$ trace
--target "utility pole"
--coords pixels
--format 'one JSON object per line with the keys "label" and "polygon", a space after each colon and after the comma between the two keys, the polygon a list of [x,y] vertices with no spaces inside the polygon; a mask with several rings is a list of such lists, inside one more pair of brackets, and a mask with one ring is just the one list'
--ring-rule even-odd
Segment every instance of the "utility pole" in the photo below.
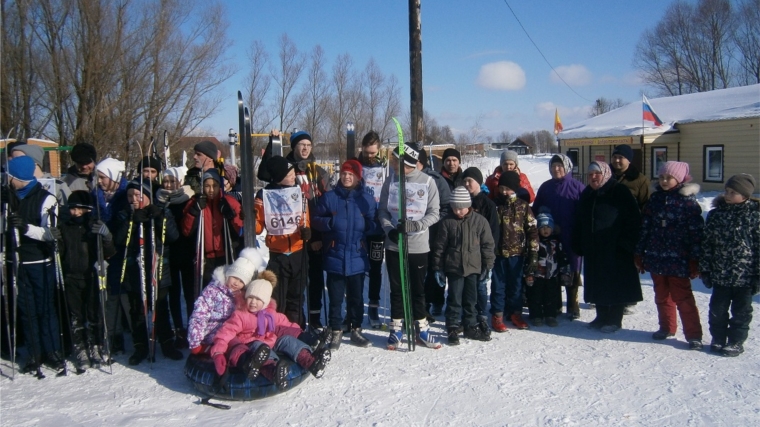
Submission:
{"label": "utility pole", "polygon": [[409,47],[410,69],[410,91],[411,113],[411,137],[410,141],[424,143],[423,106],[422,73],[421,20],[420,7],[421,0],[408,0],[409,8]]}

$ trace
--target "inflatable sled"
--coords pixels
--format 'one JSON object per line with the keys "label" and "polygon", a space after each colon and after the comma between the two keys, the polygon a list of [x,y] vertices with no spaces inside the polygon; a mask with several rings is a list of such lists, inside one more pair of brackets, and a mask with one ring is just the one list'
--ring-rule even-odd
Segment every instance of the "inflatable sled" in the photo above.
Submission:
{"label": "inflatable sled", "polygon": [[[252,381],[248,379],[247,375],[240,369],[233,367],[229,368],[228,385],[226,389],[222,389],[219,383],[219,377],[216,372],[213,360],[206,354],[200,355],[190,355],[187,360],[184,371],[189,380],[193,383],[194,388],[210,398],[240,401],[246,401],[260,399],[282,393],[276,386],[261,376]],[[290,373],[288,377],[288,386],[285,391],[289,390],[295,387],[311,374],[294,362],[290,367]]]}

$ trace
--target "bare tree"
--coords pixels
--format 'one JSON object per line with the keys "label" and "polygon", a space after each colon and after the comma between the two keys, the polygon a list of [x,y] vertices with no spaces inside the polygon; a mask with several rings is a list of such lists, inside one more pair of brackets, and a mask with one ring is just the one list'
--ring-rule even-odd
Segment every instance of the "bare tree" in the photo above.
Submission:
{"label": "bare tree", "polygon": [[256,39],[249,47],[247,51],[249,70],[244,86],[247,97],[246,101],[249,105],[251,117],[251,128],[256,133],[266,133],[274,120],[273,116],[265,107],[268,94],[271,84],[271,76],[265,73],[265,68],[268,62],[269,56],[262,41]]}
{"label": "bare tree", "polygon": [[[314,141],[324,141],[322,137],[329,97],[329,87],[324,69],[325,61],[325,54],[323,49],[319,44],[312,49],[310,56],[310,63],[307,72],[307,79],[304,86],[302,95],[304,100],[303,108],[301,113],[300,122],[310,133]],[[314,150],[316,154],[324,157],[326,155],[325,144],[315,144]]]}
{"label": "bare tree", "polygon": [[279,120],[279,128],[282,130],[288,130],[294,124],[301,106],[302,99],[294,92],[302,72],[303,54],[299,53],[297,47],[287,35],[283,34],[280,39],[279,46],[279,69],[272,69],[272,75],[276,85],[276,90],[275,105]]}
{"label": "bare tree", "polygon": [[736,14],[736,29],[734,33],[734,41],[741,56],[739,62],[741,69],[739,76],[739,83],[746,85],[760,83],[760,0],[745,0],[739,7]]}
{"label": "bare tree", "polygon": [[614,100],[601,97],[596,100],[589,113],[589,117],[594,117],[605,113],[621,107],[627,104],[620,97]]}
{"label": "bare tree", "polygon": [[345,145],[344,126],[351,112],[352,100],[352,89],[354,77],[352,70],[353,60],[350,54],[346,53],[338,56],[332,70],[332,88],[333,93],[331,101],[330,116],[330,128],[327,136],[330,146],[330,156],[337,158],[345,154]]}

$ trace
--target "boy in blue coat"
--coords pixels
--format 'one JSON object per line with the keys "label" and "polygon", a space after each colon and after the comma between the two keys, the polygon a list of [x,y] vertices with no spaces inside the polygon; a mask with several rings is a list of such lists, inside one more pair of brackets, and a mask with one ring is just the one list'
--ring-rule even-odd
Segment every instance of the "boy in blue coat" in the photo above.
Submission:
{"label": "boy in blue coat", "polygon": [[360,333],[364,313],[363,294],[364,277],[370,266],[365,236],[379,233],[379,227],[375,220],[376,210],[376,201],[364,189],[361,164],[355,160],[348,160],[341,166],[339,183],[335,189],[327,192],[320,198],[312,222],[312,227],[323,233],[323,247],[322,252],[324,269],[327,273],[327,284],[329,299],[329,326],[332,331],[331,350],[337,350],[341,344],[343,318],[341,310],[345,294],[347,300],[346,309],[348,322],[351,329],[351,342],[364,348],[371,343]]}

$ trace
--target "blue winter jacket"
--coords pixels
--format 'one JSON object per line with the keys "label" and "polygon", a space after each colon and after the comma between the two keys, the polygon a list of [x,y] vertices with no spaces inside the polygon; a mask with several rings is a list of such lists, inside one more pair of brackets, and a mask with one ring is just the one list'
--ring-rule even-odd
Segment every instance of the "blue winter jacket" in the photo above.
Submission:
{"label": "blue winter jacket", "polygon": [[322,250],[324,270],[329,273],[333,273],[348,276],[366,273],[369,269],[368,253],[365,236],[379,234],[381,230],[376,220],[376,203],[373,197],[365,192],[363,180],[354,190],[348,190],[340,183],[332,190],[321,196],[311,222],[313,228],[323,233],[323,245]]}

